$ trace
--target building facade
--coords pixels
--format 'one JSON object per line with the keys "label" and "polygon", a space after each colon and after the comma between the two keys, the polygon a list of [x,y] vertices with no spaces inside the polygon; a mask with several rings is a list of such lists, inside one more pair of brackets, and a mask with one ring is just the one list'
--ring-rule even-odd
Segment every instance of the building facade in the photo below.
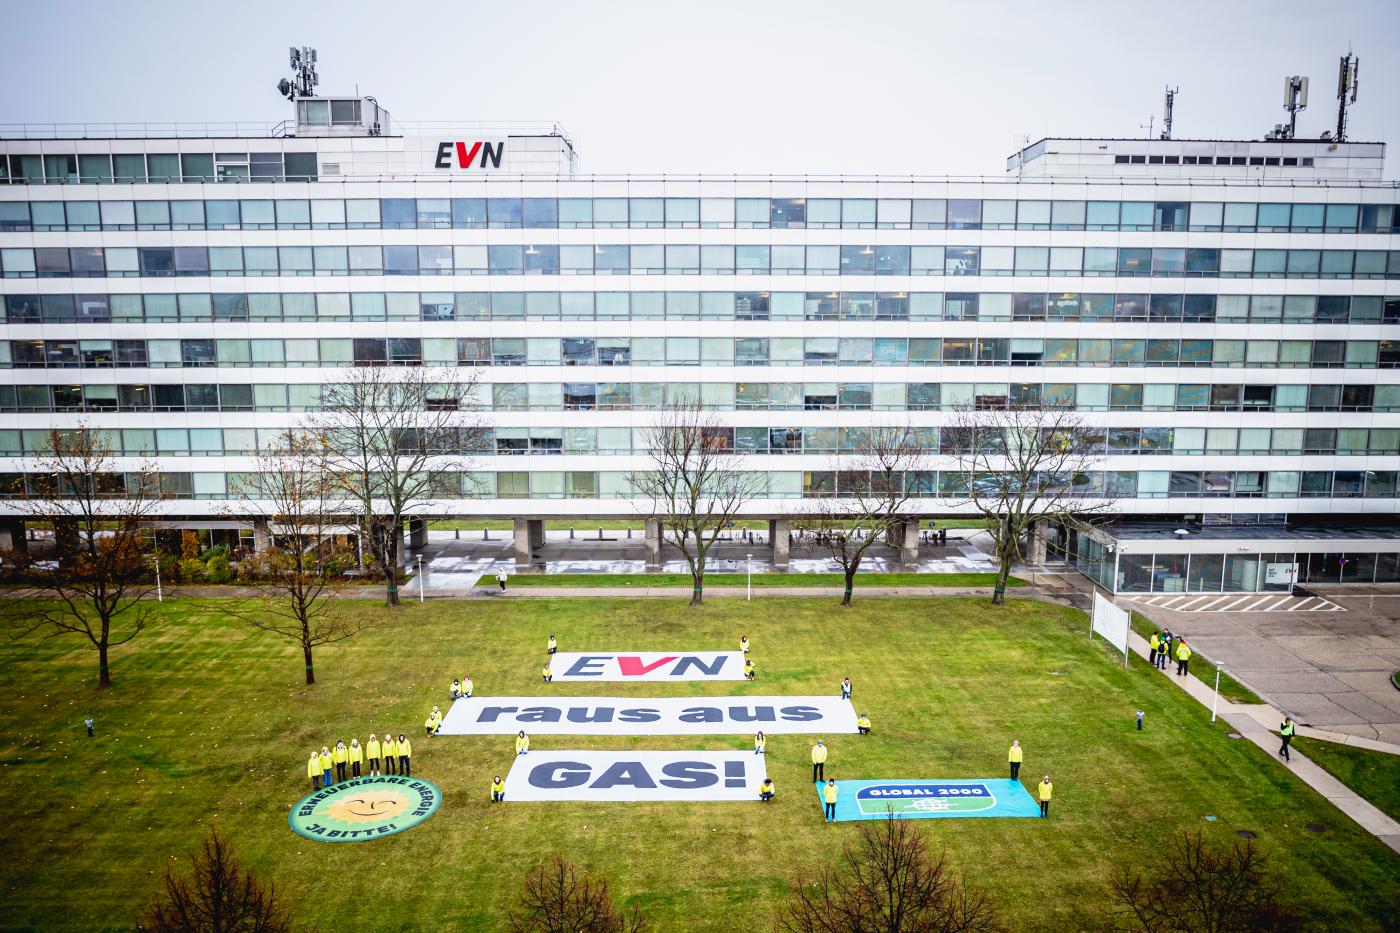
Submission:
{"label": "building facade", "polygon": [[[1102,461],[1083,481],[1084,496],[1112,495],[1114,513],[1135,523],[1372,529],[1394,522],[1400,466],[1400,188],[1382,179],[1381,144],[1270,142],[1109,141],[1051,165],[1058,141],[1044,140],[1011,157],[1005,178],[583,176],[559,127],[398,126],[370,99],[299,99],[296,121],[274,128],[125,133],[122,127],[10,129],[0,141],[0,496],[20,496],[51,427],[101,429],[125,469],[156,463],[170,521],[206,528],[226,517],[236,480],[279,435],[315,414],[324,385],[354,366],[445,366],[474,373],[490,441],[421,513],[433,517],[631,517],[646,513],[627,477],[648,465],[644,438],[663,404],[693,400],[720,414],[762,489],[746,513],[781,521],[840,491],[837,466],[872,424],[913,425],[930,453],[916,508],[924,518],[968,513],[939,429],[965,408],[1069,403],[1103,431]],[[1146,587],[1264,587],[1265,569],[1227,571],[1224,550],[1212,565],[1149,564]],[[1400,543],[1363,531],[1347,539],[1370,554],[1368,582],[1400,579]],[[1117,570],[1090,573],[1115,590],[1138,586]],[[19,512],[0,498],[11,536]]]}

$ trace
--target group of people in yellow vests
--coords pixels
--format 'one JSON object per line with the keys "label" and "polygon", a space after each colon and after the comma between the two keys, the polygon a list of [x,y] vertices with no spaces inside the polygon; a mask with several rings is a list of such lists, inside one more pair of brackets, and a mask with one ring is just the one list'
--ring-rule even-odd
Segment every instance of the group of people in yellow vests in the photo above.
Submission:
{"label": "group of people in yellow vests", "polygon": [[382,774],[411,776],[411,743],[405,734],[399,734],[396,740],[391,734],[385,733],[382,740],[372,733],[364,746],[360,745],[357,738],[352,738],[348,745],[342,740],[337,742],[334,748],[325,746],[318,752],[313,749],[308,760],[307,775],[311,780],[313,791],[330,787],[337,783],[362,776],[362,766],[370,777]]}
{"label": "group of people in yellow vests", "polygon": [[[1049,809],[1053,791],[1053,784],[1048,774],[1037,786],[1037,794],[1041,817],[1048,817]],[[1019,780],[1019,772],[1023,762],[1024,752],[1018,740],[1013,740],[1008,753],[1008,757],[1010,776],[1011,780]]]}
{"label": "group of people in yellow vests", "polygon": [[455,700],[461,698],[471,698],[473,691],[473,681],[469,675],[460,680],[454,679],[451,685],[450,690],[451,699]]}
{"label": "group of people in yellow vests", "polygon": [[439,707],[435,705],[425,721],[425,730],[427,735],[435,735],[443,723],[444,716]]}
{"label": "group of people in yellow vests", "polygon": [[1155,630],[1149,640],[1149,664],[1164,671],[1169,660],[1173,658],[1177,661],[1177,676],[1189,675],[1189,661],[1193,653],[1185,638],[1176,636],[1168,629],[1160,633]]}

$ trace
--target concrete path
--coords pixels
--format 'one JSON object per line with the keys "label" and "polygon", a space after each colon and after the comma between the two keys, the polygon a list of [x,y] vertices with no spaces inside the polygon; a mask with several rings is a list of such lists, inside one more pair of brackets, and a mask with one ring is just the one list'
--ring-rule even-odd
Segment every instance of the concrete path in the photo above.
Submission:
{"label": "concrete path", "polygon": [[[1277,760],[1297,777],[1326,798],[1365,830],[1375,836],[1395,851],[1400,854],[1400,823],[1388,816],[1296,750],[1291,749],[1291,760],[1287,762],[1277,756],[1279,739],[1263,720],[1268,715],[1276,722],[1282,721],[1280,715],[1269,707],[1228,703],[1222,700],[1218,706],[1218,715],[1238,732]],[[1170,666],[1166,672],[1153,672],[1148,676],[1165,676],[1207,708],[1211,708],[1214,700],[1214,690],[1194,676],[1177,677]],[[1146,660],[1150,648],[1145,639],[1130,631],[1129,642],[1132,651]]]}

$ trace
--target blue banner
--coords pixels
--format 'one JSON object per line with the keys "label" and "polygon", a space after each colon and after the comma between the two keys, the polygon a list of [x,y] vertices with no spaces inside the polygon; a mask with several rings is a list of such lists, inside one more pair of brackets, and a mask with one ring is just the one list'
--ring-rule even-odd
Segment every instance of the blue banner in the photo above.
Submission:
{"label": "blue banner", "polygon": [[[1020,782],[1007,779],[918,779],[912,780],[837,780],[836,821],[849,821],[887,818],[891,813],[898,818],[999,817],[1039,817],[1039,806]],[[818,800],[823,803],[824,784],[815,783]]]}

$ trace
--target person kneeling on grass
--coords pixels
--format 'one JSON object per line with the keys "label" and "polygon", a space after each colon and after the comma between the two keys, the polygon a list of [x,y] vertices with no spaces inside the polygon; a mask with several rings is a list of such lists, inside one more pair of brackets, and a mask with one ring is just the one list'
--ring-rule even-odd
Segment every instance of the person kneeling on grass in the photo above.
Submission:
{"label": "person kneeling on grass", "polygon": [[472,696],[474,685],[470,676],[466,676],[462,682],[461,698],[469,698]]}
{"label": "person kneeling on grass", "polygon": [[849,677],[845,677],[841,685],[841,699],[848,700],[852,698],[852,685]]}
{"label": "person kneeling on grass", "polygon": [[756,679],[756,669],[751,659],[746,658],[744,664],[744,676],[746,680],[752,681]]}
{"label": "person kneeling on grass", "polygon": [[516,752],[518,756],[527,754],[529,749],[529,738],[522,729],[518,734],[515,742]]}
{"label": "person kneeling on grass", "polygon": [[557,650],[557,641],[554,634],[551,633],[548,638],[547,645],[547,653],[551,655],[555,654]]}
{"label": "person kneeling on grass", "polygon": [[542,669],[542,681],[546,683],[552,682],[552,669],[550,664],[547,660]]}
{"label": "person kneeling on grass", "polygon": [[858,734],[867,735],[871,733],[871,722],[867,714],[862,712],[857,720]]}
{"label": "person kneeling on grass", "polygon": [[454,679],[451,685],[450,692],[451,699],[458,699],[462,693],[460,680]]}
{"label": "person kneeling on grass", "polygon": [[307,773],[312,782],[313,787],[313,791],[319,790],[321,786],[320,782],[322,773],[319,753],[313,749],[310,756]]}
{"label": "person kneeling on grass", "polygon": [[766,753],[766,735],[761,731],[756,733],[754,744],[754,753],[757,755],[762,755]]}
{"label": "person kneeling on grass", "polygon": [[759,797],[762,802],[768,802],[772,800],[775,795],[775,788],[773,780],[766,776],[760,787]]}
{"label": "person kneeling on grass", "polygon": [[399,759],[400,772],[402,776],[411,776],[411,745],[408,739],[404,734],[400,734],[396,744],[396,749]]}
{"label": "person kneeling on grass", "polygon": [[491,786],[491,799],[493,803],[504,802],[505,786],[503,780],[498,774],[493,779]]}

